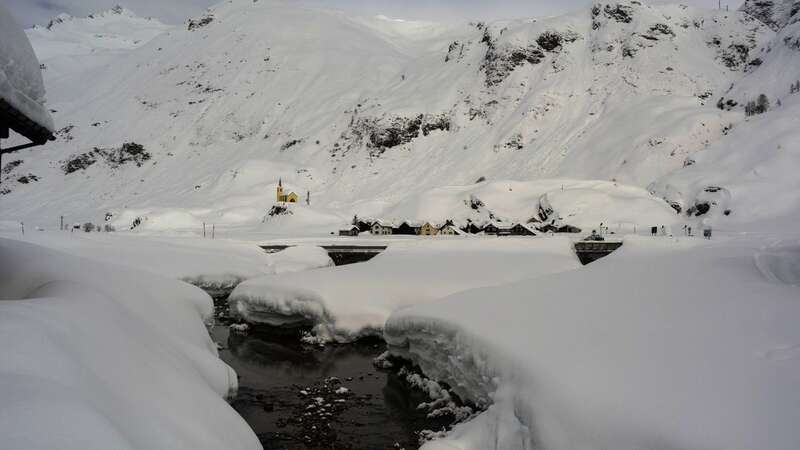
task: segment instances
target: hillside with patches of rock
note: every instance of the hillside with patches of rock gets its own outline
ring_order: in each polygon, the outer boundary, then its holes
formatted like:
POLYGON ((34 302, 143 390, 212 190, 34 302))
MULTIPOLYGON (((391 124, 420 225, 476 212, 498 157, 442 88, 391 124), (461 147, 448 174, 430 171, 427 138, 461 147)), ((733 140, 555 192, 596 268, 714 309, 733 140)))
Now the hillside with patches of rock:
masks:
MULTIPOLYGON (((752 161, 755 148, 743 148, 741 136, 758 136, 762 121, 787 128, 777 143, 795 159, 797 136, 792 130, 795 96, 789 92, 789 61, 796 68, 795 23, 784 19, 789 1, 768 9, 748 1, 741 11, 704 10, 680 5, 649 5, 633 0, 598 3, 565 16, 452 26, 378 18, 348 17, 344 13, 264 1, 233 0, 128 47, 118 58, 102 60, 102 70, 76 70, 74 75, 48 79, 50 105, 59 129, 57 142, 44 149, 16 153, 13 167, 3 167, 2 218, 37 222, 62 214, 86 220, 110 212, 124 222, 140 216, 179 215, 175 228, 193 228, 206 221, 232 227, 275 228, 305 226, 331 227, 357 214, 379 217, 410 209, 399 206, 444 186, 466 186, 478 181, 526 181, 559 178, 598 180, 648 189, 653 198, 686 214, 710 184, 707 178, 726 173, 724 164, 712 154, 742 154, 738 161, 752 161), (265 220, 279 178, 303 199, 309 190, 313 200, 280 220, 265 220), (122 148, 133 142, 150 157, 120 164, 94 163, 66 172, 65 162, 122 148), (744 115, 744 105, 760 93, 782 103, 754 121, 744 115)), ((786 190, 782 169, 771 160, 760 172, 775 182, 762 183, 758 195, 734 184, 723 186, 731 195, 717 219, 736 227, 751 227, 757 219, 749 212, 769 196, 786 190)), ((526 215, 538 205, 519 205, 526 215)))

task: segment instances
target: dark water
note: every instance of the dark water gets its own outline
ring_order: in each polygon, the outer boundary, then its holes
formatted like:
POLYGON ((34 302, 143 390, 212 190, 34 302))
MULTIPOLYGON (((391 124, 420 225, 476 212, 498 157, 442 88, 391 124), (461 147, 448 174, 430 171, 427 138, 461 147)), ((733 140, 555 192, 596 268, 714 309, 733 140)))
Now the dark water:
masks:
POLYGON ((222 319, 222 324, 215 326, 212 332, 214 339, 224 347, 219 354, 239 375, 239 394, 232 404, 254 430, 266 449, 417 449, 419 445, 417 432, 425 429, 440 430, 453 422, 450 418, 428 419, 426 411, 416 409, 418 404, 429 400, 423 392, 413 388, 393 371, 379 370, 373 366, 373 359, 385 350, 385 344, 379 340, 321 348, 303 345, 296 335, 279 334, 269 330, 250 331, 247 335, 231 331, 222 319))

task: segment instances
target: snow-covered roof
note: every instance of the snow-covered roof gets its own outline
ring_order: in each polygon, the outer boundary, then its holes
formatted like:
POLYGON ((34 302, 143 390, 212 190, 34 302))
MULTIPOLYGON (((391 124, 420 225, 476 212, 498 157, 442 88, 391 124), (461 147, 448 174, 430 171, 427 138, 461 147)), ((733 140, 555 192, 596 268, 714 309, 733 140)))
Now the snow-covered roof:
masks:
POLYGON ((517 225, 531 232, 532 233, 537 234, 538 230, 534 227, 531 225, 524 223, 517 223, 512 225, 512 228, 517 225))
POLYGON ((442 230, 446 229, 450 229, 451 230, 457 235, 464 235, 468 234, 466 233, 455 225, 447 224, 449 225, 446 225, 441 228, 442 230))
POLYGON ((50 138, 54 129, 53 119, 44 105, 45 97, 45 89, 38 60, 25 33, 4 6, 0 4, 0 122, 35 142, 43 142, 50 138))
POLYGON ((495 227, 499 229, 507 229, 511 228, 514 224, 508 225, 502 223, 494 221, 492 221, 483 227, 487 227, 491 226, 495 227))

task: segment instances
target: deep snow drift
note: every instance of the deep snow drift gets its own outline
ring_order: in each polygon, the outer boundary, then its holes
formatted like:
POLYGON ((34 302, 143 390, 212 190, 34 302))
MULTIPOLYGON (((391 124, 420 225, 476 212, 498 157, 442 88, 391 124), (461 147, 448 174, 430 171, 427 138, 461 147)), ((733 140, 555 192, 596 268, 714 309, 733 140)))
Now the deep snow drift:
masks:
POLYGON ((14 108, 39 125, 51 131, 55 130, 53 120, 44 105, 45 97, 45 89, 37 58, 31 45, 22 28, 18 25, 4 5, 0 5, 0 99, 4 100, 14 108))
POLYGON ((492 407, 472 421, 458 426, 446 440, 428 444, 424 449, 578 449, 601 448, 634 449, 795 449, 800 442, 796 424, 800 422, 800 329, 796 326, 800 313, 797 241, 775 242, 729 239, 718 242, 629 237, 620 251, 584 268, 496 287, 466 291, 437 302, 416 305, 394 313, 386 324, 385 335, 394 352, 417 362, 428 376, 447 382, 462 396, 492 407))
POLYGON ((0 236, 24 241, 97 261, 131 268, 187 282, 210 292, 227 293, 244 280, 271 274, 295 272, 333 265, 325 250, 318 247, 303 245, 273 254, 267 254, 253 242, 224 239, 204 239, 192 236, 176 236, 138 235, 126 233, 87 233, 77 230, 71 233, 30 230, 26 236, 20 236, 19 228, 0 223, 0 236))
POLYGON ((245 281, 236 288, 229 297, 231 311, 248 321, 278 326, 315 325, 314 334, 321 340, 348 341, 363 335, 379 333, 387 317, 394 311, 410 305, 429 302, 453 293, 472 288, 502 284, 538 275, 573 269, 580 266, 567 238, 514 239, 483 239, 453 238, 444 240, 420 240, 392 243, 386 251, 366 263, 296 273, 269 276, 245 281))
POLYGON ((260 449, 260 443, 245 422, 223 399, 237 388, 237 375, 220 360, 203 322, 213 316, 212 300, 199 289, 180 282, 110 264, 72 256, 23 242, 0 239, 0 335, 5 343, 0 350, 0 431, 5 449, 143 449, 147 448, 238 449, 260 449))

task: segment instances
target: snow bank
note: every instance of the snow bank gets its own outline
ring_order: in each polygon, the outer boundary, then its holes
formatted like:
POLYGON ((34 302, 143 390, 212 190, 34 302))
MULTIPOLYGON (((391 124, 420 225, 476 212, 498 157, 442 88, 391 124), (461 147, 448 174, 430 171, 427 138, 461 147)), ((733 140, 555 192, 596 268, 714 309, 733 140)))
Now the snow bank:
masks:
POLYGON ((277 274, 281 274, 293 272, 301 272, 324 267, 331 267, 335 264, 328 255, 327 251, 320 247, 308 245, 297 245, 299 246, 290 247, 280 252, 268 255, 268 266, 271 273, 277 274))
POLYGON ((203 323, 214 312, 210 298, 197 288, 169 279, 72 256, 22 242, 0 239, 0 336, 5 343, 0 349, 0 431, 5 449, 132 449, 136 448, 255 449, 262 448, 253 432, 223 398, 237 388, 237 378, 233 370, 221 361, 203 323))
POLYGON ((367 263, 357 264, 290 274, 268 276, 247 281, 237 286, 229 298, 231 310, 249 321, 279 326, 306 324, 316 325, 316 334, 321 337, 346 341, 381 329, 390 313, 405 306, 426 302, 468 289, 505 283, 541 274, 573 269, 580 266, 568 240, 563 238, 421 240, 391 243, 387 250, 367 263))
POLYGON ((762 243, 740 240, 710 243, 700 240, 676 240, 629 237, 620 251, 583 269, 544 276, 527 281, 459 293, 441 301, 418 305, 395 312, 386 323, 385 334, 393 352, 415 360, 429 377, 447 382, 461 395, 491 407, 471 422, 457 426, 447 439, 427 444, 424 449, 578 449, 601 448, 632 449, 796 449, 800 440, 796 424, 800 422, 800 329, 796 325, 800 314, 799 289, 784 282, 797 279, 797 241, 762 249, 762 243))
MULTIPOLYGON (((140 236, 123 233, 45 232, 28 232, 25 238, 30 242, 101 262, 121 265, 171 278, 183 280, 208 290, 228 291, 244 280, 275 272, 276 263, 254 243, 219 239, 212 240, 193 237, 170 237, 140 236)), ((11 236, 9 232, 0 234, 11 236)), ((14 238, 20 238, 18 234, 14 238)))
POLYGON ((15 21, 5 6, 0 5, 0 99, 4 100, 27 117, 46 129, 53 131, 54 125, 49 113, 44 106, 45 90, 38 61, 29 41, 23 30, 15 21))

